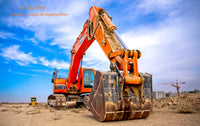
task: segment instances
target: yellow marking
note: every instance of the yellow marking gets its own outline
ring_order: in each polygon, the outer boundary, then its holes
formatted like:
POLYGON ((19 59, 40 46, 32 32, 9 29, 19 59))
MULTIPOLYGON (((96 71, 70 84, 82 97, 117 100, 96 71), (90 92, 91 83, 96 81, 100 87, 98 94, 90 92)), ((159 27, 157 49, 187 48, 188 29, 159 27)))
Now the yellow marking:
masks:
POLYGON ((114 79, 113 88, 114 90, 116 86, 116 81, 114 79))

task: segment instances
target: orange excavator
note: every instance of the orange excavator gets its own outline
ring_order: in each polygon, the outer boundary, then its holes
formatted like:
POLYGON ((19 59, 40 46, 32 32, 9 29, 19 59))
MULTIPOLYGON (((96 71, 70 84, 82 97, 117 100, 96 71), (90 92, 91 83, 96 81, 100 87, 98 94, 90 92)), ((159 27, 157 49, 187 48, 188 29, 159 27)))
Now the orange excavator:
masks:
POLYGON ((56 107, 65 106, 71 106, 79 104, 84 103, 87 109, 92 112, 95 118, 99 121, 126 120, 131 119, 146 118, 149 116, 152 109, 152 75, 147 73, 138 73, 138 60, 141 56, 141 52, 138 50, 129 50, 125 44, 118 35, 116 26, 112 23, 112 19, 105 10, 99 7, 94 6, 90 8, 89 15, 89 19, 85 23, 82 31, 76 40, 71 51, 71 63, 69 69, 69 73, 68 78, 57 78, 57 71, 54 72, 52 81, 53 83, 53 95, 48 96, 48 104, 56 107), (83 56, 95 39, 107 57, 110 62, 110 71, 108 72, 95 71, 94 69, 82 68, 82 62, 83 56))

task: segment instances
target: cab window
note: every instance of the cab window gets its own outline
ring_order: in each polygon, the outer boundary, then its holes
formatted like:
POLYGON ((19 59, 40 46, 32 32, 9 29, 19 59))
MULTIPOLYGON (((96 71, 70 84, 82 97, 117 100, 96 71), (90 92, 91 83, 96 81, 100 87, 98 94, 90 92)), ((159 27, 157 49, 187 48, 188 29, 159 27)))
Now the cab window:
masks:
POLYGON ((36 98, 31 98, 31 101, 36 101, 36 98))
POLYGON ((83 70, 84 86, 86 88, 92 88, 94 81, 94 71, 92 70, 83 70))

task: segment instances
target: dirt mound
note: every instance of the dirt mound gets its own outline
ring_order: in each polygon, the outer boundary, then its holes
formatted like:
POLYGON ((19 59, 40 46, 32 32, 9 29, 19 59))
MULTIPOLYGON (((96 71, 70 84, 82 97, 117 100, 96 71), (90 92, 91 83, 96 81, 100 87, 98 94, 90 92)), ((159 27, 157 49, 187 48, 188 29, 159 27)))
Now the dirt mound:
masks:
POLYGON ((178 97, 169 97, 162 99, 157 99, 153 101, 154 109, 154 111, 169 112, 187 113, 200 113, 200 94, 184 94, 186 95, 182 95, 178 97))

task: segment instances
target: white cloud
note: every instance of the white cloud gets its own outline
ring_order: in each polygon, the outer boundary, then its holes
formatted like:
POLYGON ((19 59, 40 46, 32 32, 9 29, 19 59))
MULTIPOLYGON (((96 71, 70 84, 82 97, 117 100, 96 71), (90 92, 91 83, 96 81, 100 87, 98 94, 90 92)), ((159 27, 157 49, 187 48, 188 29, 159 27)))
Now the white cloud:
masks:
POLYGON ((60 48, 65 49, 71 49, 73 44, 75 40, 73 41, 72 37, 68 37, 67 35, 67 37, 63 36, 63 38, 61 35, 61 38, 56 38, 52 43, 51 41, 50 45, 58 45, 60 48), (70 45, 72 46, 69 46, 70 45))
POLYGON ((41 63, 39 64, 41 64, 48 67, 59 69, 68 69, 69 67, 69 63, 62 60, 58 61, 54 59, 50 61, 48 60, 44 57, 39 57, 39 59, 38 59, 41 63))
POLYGON ((31 41, 34 45, 38 45, 39 41, 38 41, 34 38, 29 38, 25 37, 24 40, 26 40, 31 41))
POLYGON ((45 70, 37 69, 33 69, 30 71, 43 73, 50 74, 54 73, 52 72, 54 71, 45 70))
POLYGON ((36 45, 39 43, 35 38, 30 38, 31 41, 36 45))
POLYGON ((159 24, 155 26, 142 26, 135 29, 130 30, 122 34, 122 39, 126 42, 127 46, 137 48, 143 49, 142 48, 156 45, 163 44, 172 43, 176 43, 183 40, 186 41, 186 40, 190 41, 192 40, 193 42, 194 38, 193 37, 197 36, 197 35, 200 30, 199 31, 200 26, 192 20, 185 20, 186 17, 182 18, 178 19, 180 20, 176 20, 176 18, 173 18, 167 19, 159 24))
POLYGON ((3 48, 2 51, 1 56, 2 56, 7 59, 9 60, 13 60, 17 62, 19 65, 24 66, 29 64, 30 63, 36 64, 37 62, 36 58, 32 57, 32 53, 30 51, 29 53, 25 53, 19 50, 20 45, 19 47, 19 45, 11 45, 13 46, 3 48))
POLYGON ((10 33, 1 32, 0 30, 0 38, 6 39, 14 36, 14 34, 10 33))
POLYGON ((22 75, 35 76, 34 74, 30 74, 21 72, 13 72, 13 73, 22 75))
POLYGON ((86 53, 87 54, 83 56, 83 67, 86 68, 94 68, 96 70, 104 71, 108 71, 110 67, 110 64, 108 59, 101 48, 95 40, 92 45, 89 48, 86 53))
POLYGON ((144 14, 146 14, 154 12, 162 13, 166 13, 166 11, 169 11, 174 8, 175 5, 179 4, 182 0, 158 0, 160 1, 154 0, 144 0, 140 1, 140 2, 137 7, 137 11, 139 11, 143 13, 144 14))
POLYGON ((62 69, 68 69, 69 67, 69 63, 62 60, 55 60, 55 59, 48 61, 50 60, 48 60, 44 57, 34 57, 32 56, 32 52, 26 53, 23 52, 19 50, 20 45, 11 45, 13 46, 3 48, 1 49, 2 51, 1 56, 2 56, 8 60, 13 60, 17 63, 22 66, 25 66, 31 64, 40 64, 44 66, 53 68, 62 69))
POLYGON ((16 37, 15 34, 8 32, 6 32, 0 31, 0 38, 5 39, 11 39, 9 38, 14 39, 21 41, 22 41, 22 40, 16 37))

